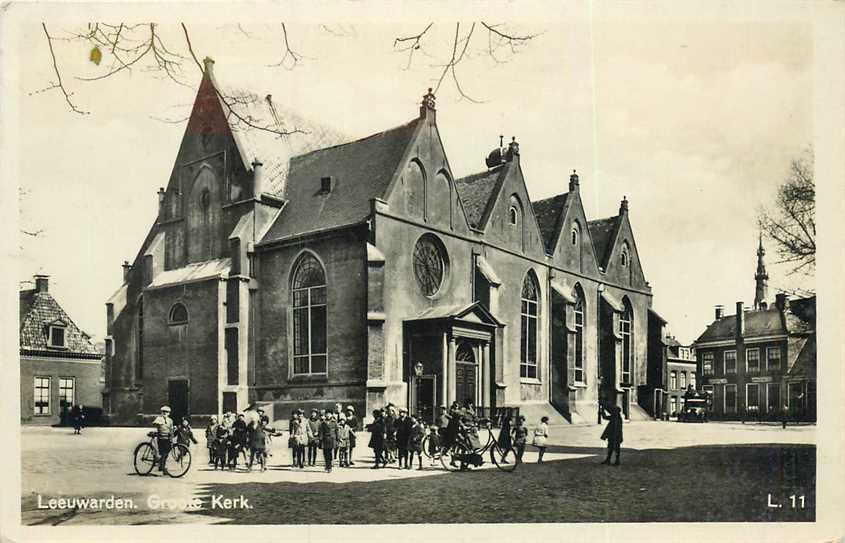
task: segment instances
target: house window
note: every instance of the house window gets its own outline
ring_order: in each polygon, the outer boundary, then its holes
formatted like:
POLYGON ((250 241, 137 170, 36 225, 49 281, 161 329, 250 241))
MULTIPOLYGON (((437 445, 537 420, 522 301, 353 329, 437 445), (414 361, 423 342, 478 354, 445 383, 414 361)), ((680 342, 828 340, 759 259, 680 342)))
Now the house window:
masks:
POLYGON ((69 409, 75 402, 74 394, 75 390, 75 379, 71 377, 72 378, 59 378, 59 393, 60 409, 67 407, 69 409))
POLYGON ((696 376, 695 372, 690 372, 689 377, 689 385, 694 389, 696 389, 696 376))
POLYGON ((294 356, 293 371, 294 375, 309 374, 325 374, 327 370, 327 313, 325 273, 322 266, 313 255, 307 254, 300 259, 295 269, 292 289, 294 356))
POLYGON ((714 356, 712 352, 706 352, 702 354, 702 375, 713 375, 713 366, 714 356))
POLYGON ((760 405, 760 394, 759 385, 756 383, 746 383, 746 407, 747 411, 758 412, 760 405))
POLYGON ((736 373, 736 351, 725 351, 723 356, 724 368, 724 374, 732 373, 736 373))
POLYGON ((680 380, 679 382, 681 391, 686 389, 686 376, 687 376, 686 372, 680 372, 680 380))
POLYGON ((622 339, 622 383, 631 383, 631 372, 633 351, 632 346, 632 310, 627 298, 624 301, 624 310, 620 317, 620 324, 622 339))
POLYGON ((34 377, 34 415, 50 415, 50 377, 34 377))
POLYGON ((736 413, 736 384, 729 384, 725 385, 724 404, 724 413, 736 413))
POLYGON ((670 398, 670 416, 677 416, 678 406, 678 399, 675 395, 670 398))
POLYGON ((188 320, 188 313, 185 305, 178 302, 172 306, 169 315, 169 325, 178 325, 187 324, 188 320))
POLYGON ((49 346, 53 348, 66 348, 66 330, 65 326, 61 325, 51 325, 49 328, 49 346))
POLYGON ((521 295, 521 344, 520 377, 537 379, 537 341, 539 288, 533 272, 529 271, 524 280, 521 295))
POLYGON ((749 373, 758 373, 760 370, 760 354, 759 349, 756 348, 752 349, 746 349, 746 371, 749 373))
POLYGON ((776 370, 780 369, 781 361, 781 351, 779 347, 771 347, 767 349, 767 371, 776 370))
POLYGON ((671 371, 670 374, 670 390, 676 390, 677 388, 677 380, 678 378, 677 371, 671 371))
POLYGON ((574 362, 575 378, 576 383, 585 383, 584 358, 584 302, 580 290, 576 289, 573 294, 576 300, 574 311, 574 318, 575 332, 574 336, 575 344, 575 358, 574 362))

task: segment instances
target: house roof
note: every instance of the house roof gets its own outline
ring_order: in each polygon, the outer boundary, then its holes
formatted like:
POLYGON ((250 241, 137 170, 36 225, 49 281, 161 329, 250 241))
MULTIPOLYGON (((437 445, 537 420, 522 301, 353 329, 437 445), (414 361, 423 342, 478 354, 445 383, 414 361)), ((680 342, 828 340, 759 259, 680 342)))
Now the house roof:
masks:
POLYGON ((556 246, 558 239, 563 218, 563 209, 565 206, 570 193, 563 193, 550 198, 537 201, 532 203, 533 210, 544 242, 545 248, 547 253, 552 253, 556 246))
MULTIPOLYGON (((807 334, 815 328, 815 297, 790 301, 789 309, 783 313, 773 304, 764 310, 750 310, 744 312, 745 324, 745 337, 765 336, 783 334, 807 334), (803 317, 812 320, 804 320, 803 317)), ((728 315, 712 322, 696 341, 697 343, 733 339, 736 334, 736 315, 728 315)))
POLYGON ((795 345, 789 344, 790 356, 793 349, 795 353, 793 360, 788 360, 789 366, 788 374, 792 377, 816 378, 816 336, 814 332, 807 337, 793 338, 797 340, 795 345))
POLYGON ((483 229, 498 192, 498 188, 507 173, 508 163, 500 166, 460 178, 454 182, 459 196, 463 204, 470 226, 476 228, 483 229))
POLYGON ((49 352, 65 357, 80 357, 95 358, 100 355, 87 334, 78 327, 49 292, 31 290, 20 291, 20 326, 19 330, 20 348, 22 352, 31 352, 36 351, 40 353, 49 352), (65 337, 66 349, 59 350, 48 347, 49 324, 60 322, 65 326, 65 337))
POLYGON ((621 216, 614 216, 586 222, 595 250, 596 256, 600 265, 604 267, 609 257, 609 253, 612 248, 612 244, 617 230, 621 220, 621 216))
MULTIPOLYGON (((779 310, 775 307, 764 310, 744 312, 745 326, 745 337, 778 335, 786 333, 779 310)), ((714 321, 695 342, 715 341, 736 338, 736 315, 730 315, 714 321)))
POLYGON ((260 242, 265 243, 319 230, 326 230, 363 221, 370 214, 370 199, 383 198, 421 121, 417 118, 406 124, 362 139, 296 156, 291 159, 283 197, 289 202, 260 242), (321 181, 322 177, 332 177, 332 190, 327 193, 321 192, 321 181))

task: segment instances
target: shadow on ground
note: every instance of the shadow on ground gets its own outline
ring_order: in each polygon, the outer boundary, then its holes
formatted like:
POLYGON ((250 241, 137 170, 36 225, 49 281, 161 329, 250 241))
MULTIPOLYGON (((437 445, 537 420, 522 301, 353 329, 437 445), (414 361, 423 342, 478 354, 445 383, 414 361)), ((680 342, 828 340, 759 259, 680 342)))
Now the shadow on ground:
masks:
POLYGON ((200 486, 200 494, 207 507, 190 515, 207 515, 236 524, 321 524, 611 522, 752 522, 815 521, 816 446, 764 444, 758 445, 698 446, 670 449, 623 450, 621 467, 601 465, 604 449, 576 447, 549 447, 549 452, 588 454, 596 456, 524 465, 511 474, 490 469, 417 478, 345 483, 217 483, 200 486), (251 508, 213 509, 210 505, 212 495, 228 498, 245 497, 251 508), (803 509, 799 496, 805 496, 803 509))

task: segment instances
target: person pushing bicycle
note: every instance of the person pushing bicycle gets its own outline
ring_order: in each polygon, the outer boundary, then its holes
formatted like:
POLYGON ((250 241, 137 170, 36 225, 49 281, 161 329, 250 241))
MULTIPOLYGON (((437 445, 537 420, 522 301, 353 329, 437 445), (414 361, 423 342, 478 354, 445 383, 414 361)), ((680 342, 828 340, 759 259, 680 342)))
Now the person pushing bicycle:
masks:
POLYGON ((174 437, 174 424, 170 416, 171 408, 165 405, 161 407, 159 416, 152 422, 156 429, 156 438, 160 461, 158 470, 164 472, 167 455, 170 451, 172 445, 172 441, 174 437))

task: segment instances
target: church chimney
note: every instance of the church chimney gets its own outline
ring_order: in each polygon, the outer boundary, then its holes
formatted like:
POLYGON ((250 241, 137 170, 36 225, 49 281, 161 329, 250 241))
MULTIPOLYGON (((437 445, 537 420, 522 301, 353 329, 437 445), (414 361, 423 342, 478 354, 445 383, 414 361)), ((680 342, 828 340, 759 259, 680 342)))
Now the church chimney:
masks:
POLYGON ((579 176, 574 168, 569 180, 569 192, 579 192, 579 176))
POLYGON ((514 136, 508 147, 505 158, 507 162, 519 162, 519 158, 520 152, 519 145, 516 140, 516 137, 514 136))
POLYGON ((745 333, 745 324, 744 305, 742 301, 738 301, 736 304, 736 334, 737 338, 743 337, 745 333))
POLYGON ((715 308, 715 320, 720 320, 724 315, 724 306, 722 305, 716 305, 715 308))
POLYGON ((48 292, 49 288, 49 275, 39 274, 34 276, 35 282, 35 288, 36 292, 48 292))
POLYGON ((260 197, 264 190, 263 183, 264 183, 263 174, 263 163, 256 158, 252 163, 253 171, 253 193, 255 198, 260 198, 260 197))
POLYGON ((124 261, 123 266, 122 264, 123 274, 123 280, 125 284, 128 280, 129 274, 132 267, 128 262, 129 261, 124 261))
POLYGON ((159 216, 159 220, 164 220, 165 191, 166 190, 162 187, 160 187, 158 192, 159 216))

